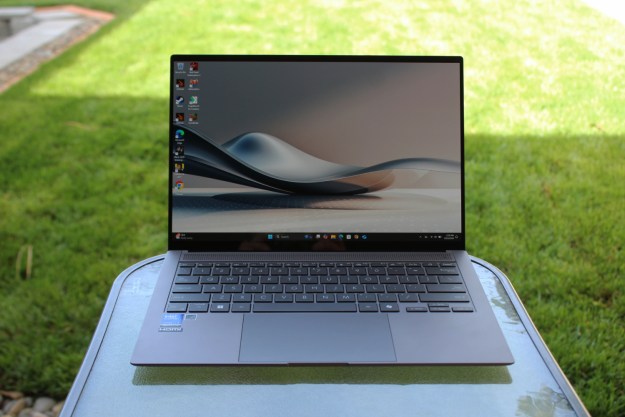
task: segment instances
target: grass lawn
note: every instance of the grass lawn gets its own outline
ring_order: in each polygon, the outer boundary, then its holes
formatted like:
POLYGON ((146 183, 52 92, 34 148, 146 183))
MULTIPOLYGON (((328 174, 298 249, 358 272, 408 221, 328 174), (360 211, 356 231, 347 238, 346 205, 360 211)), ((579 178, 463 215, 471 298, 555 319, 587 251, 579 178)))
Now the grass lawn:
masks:
POLYGON ((0 380, 0 388, 65 396, 79 367, 112 282, 121 270, 139 260, 166 251, 166 223, 168 60, 171 53, 392 54, 457 54, 465 57, 465 91, 467 180, 467 232, 470 252, 497 265, 508 274, 557 360, 594 416, 625 416, 625 309, 623 276, 625 231, 625 27, 591 9, 578 0, 497 2, 493 1, 239 1, 98 1, 73 2, 114 12, 119 17, 87 42, 76 46, 0 96, 0 280, 0 380), (29 280, 15 276, 16 256, 23 245, 33 245, 33 274, 29 280))

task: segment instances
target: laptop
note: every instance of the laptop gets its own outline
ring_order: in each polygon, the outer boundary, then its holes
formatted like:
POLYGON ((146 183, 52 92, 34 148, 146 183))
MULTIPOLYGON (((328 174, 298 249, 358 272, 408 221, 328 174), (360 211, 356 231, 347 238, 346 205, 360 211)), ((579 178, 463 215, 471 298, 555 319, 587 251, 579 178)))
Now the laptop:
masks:
POLYGON ((168 250, 131 359, 133 365, 288 365, 321 364, 385 365, 394 364, 439 365, 507 365, 514 360, 465 249, 463 130, 463 61, 461 57, 368 56, 245 56, 173 55, 170 62, 168 250))

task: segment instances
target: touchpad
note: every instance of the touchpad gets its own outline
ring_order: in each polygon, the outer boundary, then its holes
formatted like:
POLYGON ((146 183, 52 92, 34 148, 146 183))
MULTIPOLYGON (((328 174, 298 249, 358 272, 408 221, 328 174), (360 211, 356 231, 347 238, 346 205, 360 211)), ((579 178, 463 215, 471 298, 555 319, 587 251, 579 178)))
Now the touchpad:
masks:
POLYGON ((262 363, 342 363, 367 362, 395 362, 396 360, 387 314, 301 313, 246 314, 244 321, 239 360, 243 362, 262 363))

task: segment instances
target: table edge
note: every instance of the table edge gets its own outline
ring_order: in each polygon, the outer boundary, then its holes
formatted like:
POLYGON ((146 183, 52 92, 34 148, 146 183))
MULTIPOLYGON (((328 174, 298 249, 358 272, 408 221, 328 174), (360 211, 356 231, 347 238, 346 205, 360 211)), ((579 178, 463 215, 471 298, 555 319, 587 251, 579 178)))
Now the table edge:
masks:
MULTIPOLYGON (((161 254, 138 262, 122 271, 114 281, 97 326, 82 363, 68 395, 65 401, 63 409, 59 417, 68 417, 73 415, 76 406, 88 379, 98 354, 123 285, 126 279, 135 271, 147 265, 163 260, 166 254, 161 254)), ((536 328, 508 277, 499 268, 480 258, 470 255, 471 261, 491 271, 500 282, 506 291, 517 313, 529 336, 541 357, 573 409, 580 416, 591 416, 583 404, 570 382, 561 369, 536 328)))

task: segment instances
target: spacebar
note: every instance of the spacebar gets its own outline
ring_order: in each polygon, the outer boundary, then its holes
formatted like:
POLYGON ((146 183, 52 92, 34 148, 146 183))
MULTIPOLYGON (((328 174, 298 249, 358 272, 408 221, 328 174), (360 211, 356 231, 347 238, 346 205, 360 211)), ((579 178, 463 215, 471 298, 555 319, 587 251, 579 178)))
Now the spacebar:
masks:
POLYGON ((357 311, 355 303, 311 303, 313 304, 305 303, 255 303, 253 308, 254 312, 355 312, 357 311))

